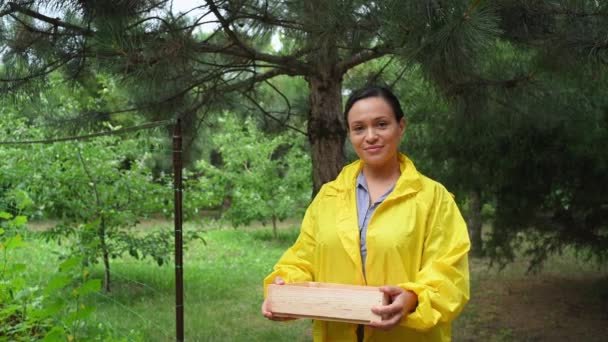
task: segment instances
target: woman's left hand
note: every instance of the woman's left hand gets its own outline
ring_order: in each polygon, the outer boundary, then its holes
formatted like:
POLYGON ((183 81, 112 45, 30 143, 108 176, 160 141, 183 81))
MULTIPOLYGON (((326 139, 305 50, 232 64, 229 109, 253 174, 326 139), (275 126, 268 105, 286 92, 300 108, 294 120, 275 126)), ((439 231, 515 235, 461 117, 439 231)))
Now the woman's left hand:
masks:
POLYGON ((407 291, 398 286, 381 286, 380 290, 389 296, 390 304, 382 306, 377 306, 372 308, 372 312, 382 317, 382 321, 375 321, 371 323, 371 326, 383 330, 389 330, 398 325, 405 315, 415 309, 417 301, 417 295, 411 291, 407 291))

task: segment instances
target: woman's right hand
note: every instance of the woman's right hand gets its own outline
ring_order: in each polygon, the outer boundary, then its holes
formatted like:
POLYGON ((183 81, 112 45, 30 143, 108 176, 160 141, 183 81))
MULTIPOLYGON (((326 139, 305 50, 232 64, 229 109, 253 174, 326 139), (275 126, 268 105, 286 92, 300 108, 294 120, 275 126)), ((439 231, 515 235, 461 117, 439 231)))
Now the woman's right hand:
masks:
MULTIPOLYGON (((270 306, 268 300, 268 298, 266 298, 263 303, 261 309, 263 316, 269 319, 269 320, 278 321, 286 321, 293 320, 296 318, 284 317, 277 317, 272 314, 270 306)), ((276 285, 285 285, 285 281, 280 277, 276 277, 273 282, 276 285)))

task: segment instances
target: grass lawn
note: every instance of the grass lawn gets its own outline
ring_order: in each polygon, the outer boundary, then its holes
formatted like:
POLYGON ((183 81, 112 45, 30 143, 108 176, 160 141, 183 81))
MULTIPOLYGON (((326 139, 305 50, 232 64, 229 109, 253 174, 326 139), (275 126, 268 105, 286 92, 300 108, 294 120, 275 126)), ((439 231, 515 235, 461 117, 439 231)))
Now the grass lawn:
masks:
MULTIPOLYGON (((472 299, 453 326, 454 341, 604 341, 608 333, 608 269, 582 263, 568 255, 551 258, 542 272, 536 275, 525 275, 526 263, 522 259, 501 271, 488 269, 486 259, 471 259, 471 277, 472 299)), ((187 341, 311 341, 311 320, 303 320, 287 323, 270 322, 261 316, 262 280, 282 253, 298 235, 295 227, 283 227, 278 240, 273 239, 270 229, 259 228, 210 230, 204 234, 207 244, 196 242, 190 245, 184 255, 185 305, 185 333, 187 341)), ((89 299, 96 309, 90 322, 108 327, 115 336, 146 341, 172 341, 175 335, 174 272, 172 263, 159 268, 153 261, 139 261, 129 257, 112 261, 112 293, 101 293, 89 299)), ((30 239, 34 247, 23 252, 22 257, 28 259, 31 281, 44 282, 47 271, 56 267, 55 254, 63 248, 30 239)), ((94 272, 100 278, 103 272, 98 266, 94 272)))

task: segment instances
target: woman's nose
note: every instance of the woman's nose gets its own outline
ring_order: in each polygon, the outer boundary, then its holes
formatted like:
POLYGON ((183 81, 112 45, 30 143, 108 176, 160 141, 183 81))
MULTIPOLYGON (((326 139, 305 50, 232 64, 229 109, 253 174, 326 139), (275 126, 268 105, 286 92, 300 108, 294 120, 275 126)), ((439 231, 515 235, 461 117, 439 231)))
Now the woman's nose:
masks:
POLYGON ((366 130, 365 140, 372 141, 376 139, 377 138, 377 134, 374 128, 372 127, 371 127, 366 130))

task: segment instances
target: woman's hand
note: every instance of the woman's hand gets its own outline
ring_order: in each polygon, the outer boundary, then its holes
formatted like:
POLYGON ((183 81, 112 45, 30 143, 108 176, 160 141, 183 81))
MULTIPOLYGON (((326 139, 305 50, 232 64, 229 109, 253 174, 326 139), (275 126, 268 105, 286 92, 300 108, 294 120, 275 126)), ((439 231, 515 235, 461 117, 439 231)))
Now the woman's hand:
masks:
MULTIPOLYGON (((263 303, 261 309, 263 316, 271 320, 278 321, 286 321, 293 320, 296 318, 284 317, 277 317, 272 314, 270 306, 268 302, 268 299, 266 298, 263 303)), ((285 285, 285 281, 280 277, 276 277, 273 282, 274 284, 279 285, 285 285)))
POLYGON ((383 330, 389 330, 398 325, 405 315, 415 310, 417 303, 417 295, 411 291, 407 291, 397 286, 384 286, 379 289, 389 296, 390 304, 382 306, 377 306, 372 308, 372 312, 382 317, 382 321, 375 321, 371 323, 371 326, 383 330))

